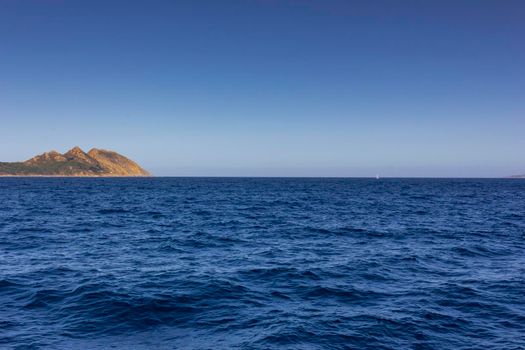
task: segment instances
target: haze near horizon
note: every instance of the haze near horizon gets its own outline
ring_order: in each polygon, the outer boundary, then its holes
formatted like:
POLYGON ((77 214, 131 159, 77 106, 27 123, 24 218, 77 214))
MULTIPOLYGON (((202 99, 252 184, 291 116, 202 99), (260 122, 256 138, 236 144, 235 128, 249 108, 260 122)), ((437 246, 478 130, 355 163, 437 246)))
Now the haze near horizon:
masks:
POLYGON ((376 176, 497 177, 525 173, 525 160, 520 151, 525 149, 524 97, 525 85, 525 3, 521 1, 248 1, 91 1, 87 2, 0 0, 0 120, 1 132, 0 162, 20 161, 53 149, 63 152, 75 145, 110 149, 130 157, 155 175, 240 176, 376 176))

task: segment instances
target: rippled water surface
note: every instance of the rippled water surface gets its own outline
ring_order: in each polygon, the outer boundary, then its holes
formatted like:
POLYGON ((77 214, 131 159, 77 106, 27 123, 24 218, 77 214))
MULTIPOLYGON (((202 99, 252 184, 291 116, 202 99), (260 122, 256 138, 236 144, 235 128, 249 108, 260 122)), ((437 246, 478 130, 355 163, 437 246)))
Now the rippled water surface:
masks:
POLYGON ((39 349, 469 349, 525 349, 525 180, 337 179, 161 178, 123 179, 27 178, 4 178, 0 182, 0 348, 39 349))

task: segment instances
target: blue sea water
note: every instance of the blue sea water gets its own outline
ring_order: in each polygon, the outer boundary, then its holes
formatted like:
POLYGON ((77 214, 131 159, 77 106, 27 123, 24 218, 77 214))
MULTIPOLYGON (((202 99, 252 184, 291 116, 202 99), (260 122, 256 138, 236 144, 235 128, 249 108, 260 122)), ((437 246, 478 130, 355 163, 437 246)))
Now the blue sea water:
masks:
POLYGON ((0 349, 14 349, 525 349, 525 180, 432 179, 150 178, 1 178, 0 189, 0 349))

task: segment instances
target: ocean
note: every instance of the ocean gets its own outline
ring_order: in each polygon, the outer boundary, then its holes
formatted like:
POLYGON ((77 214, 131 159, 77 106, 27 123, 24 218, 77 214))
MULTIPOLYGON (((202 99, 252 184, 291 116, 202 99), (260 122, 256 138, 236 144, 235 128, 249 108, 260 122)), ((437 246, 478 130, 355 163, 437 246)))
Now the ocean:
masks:
POLYGON ((525 349, 525 180, 497 179, 381 179, 309 178, 0 178, 0 349, 521 349, 525 349))

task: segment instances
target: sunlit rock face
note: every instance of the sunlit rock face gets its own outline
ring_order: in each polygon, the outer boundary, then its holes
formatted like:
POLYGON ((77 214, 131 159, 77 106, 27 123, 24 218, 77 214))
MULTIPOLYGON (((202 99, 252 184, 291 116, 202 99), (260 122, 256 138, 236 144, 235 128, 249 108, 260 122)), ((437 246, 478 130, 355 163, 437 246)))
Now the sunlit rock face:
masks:
POLYGON ((113 151, 99 149, 93 148, 87 153, 77 146, 63 154, 56 151, 52 151, 43 153, 23 162, 4 163, 0 162, 0 175, 25 176, 151 176, 150 173, 141 167, 135 162, 113 151))

